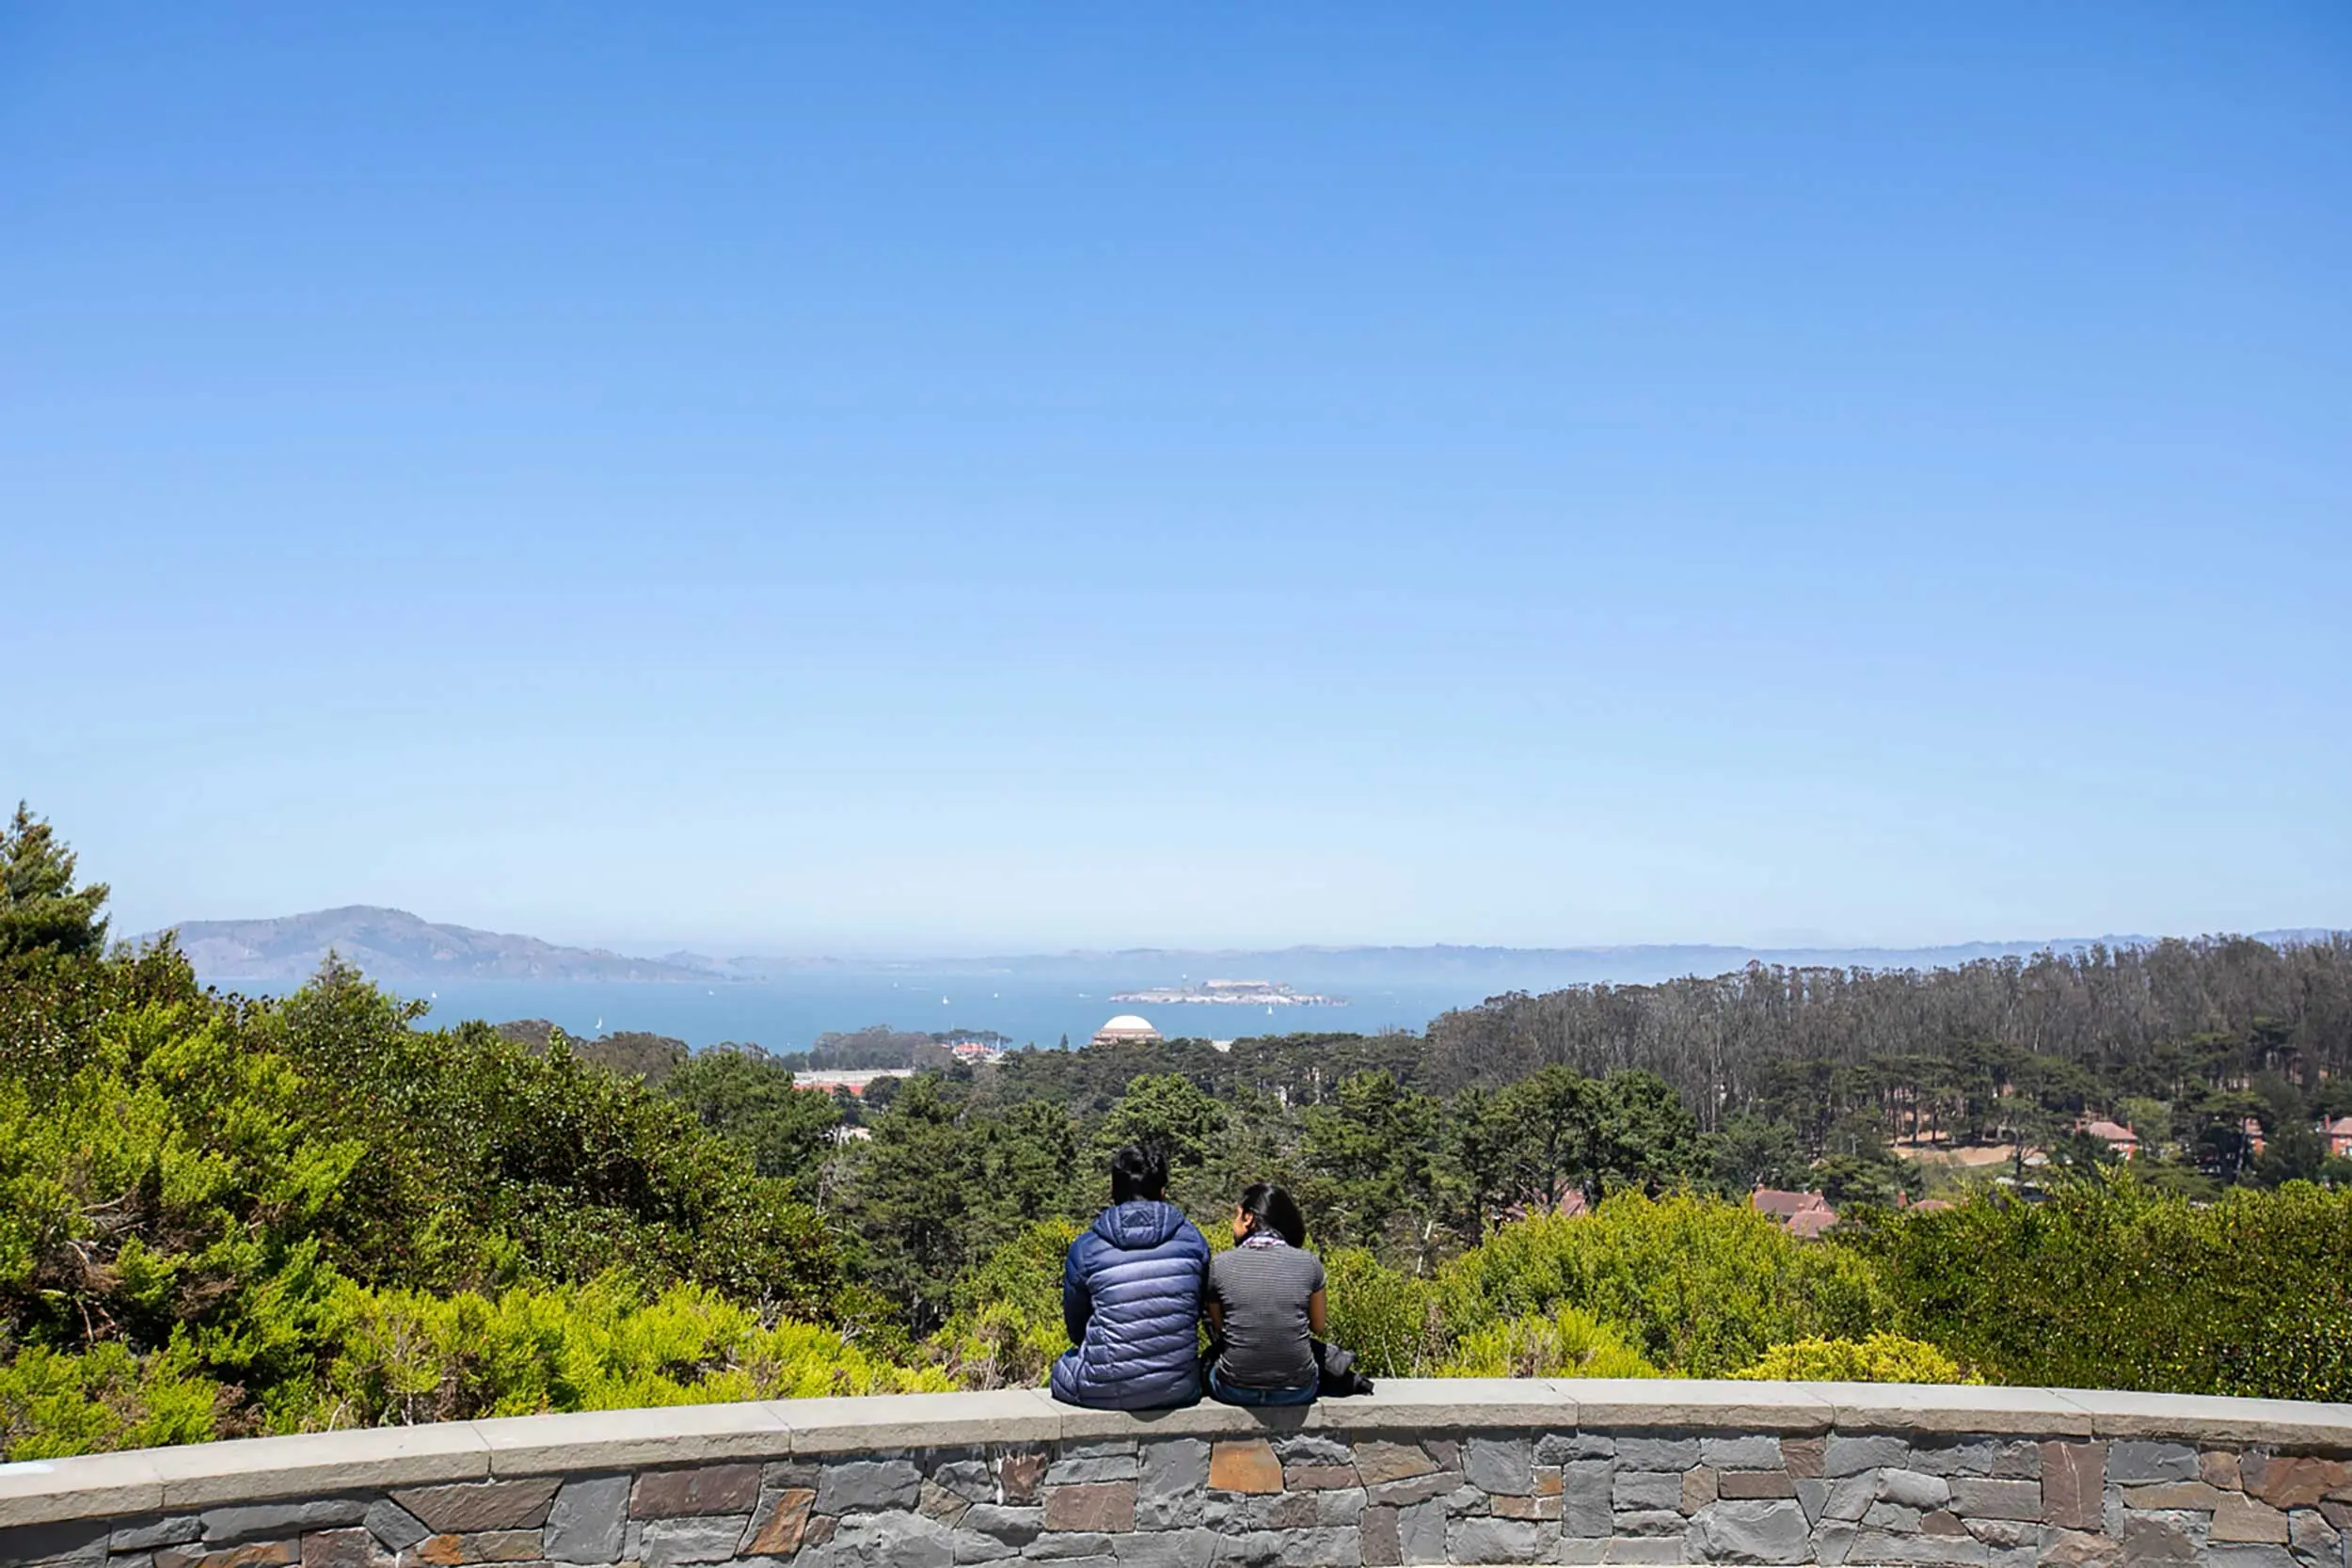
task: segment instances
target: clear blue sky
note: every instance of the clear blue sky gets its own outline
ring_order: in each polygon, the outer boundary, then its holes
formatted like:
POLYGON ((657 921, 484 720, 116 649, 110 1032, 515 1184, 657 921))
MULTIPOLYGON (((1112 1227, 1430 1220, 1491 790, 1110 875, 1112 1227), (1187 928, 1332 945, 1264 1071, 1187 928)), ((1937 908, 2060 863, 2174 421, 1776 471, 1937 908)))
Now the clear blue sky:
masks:
POLYGON ((116 7, 78 2, 0 9, 0 786, 50 815, 116 890, 122 927, 366 901, 561 939, 815 951, 1023 949, 1104 942, 1929 941, 2352 923, 2352 8, 2311 6, 1581 7, 116 7))

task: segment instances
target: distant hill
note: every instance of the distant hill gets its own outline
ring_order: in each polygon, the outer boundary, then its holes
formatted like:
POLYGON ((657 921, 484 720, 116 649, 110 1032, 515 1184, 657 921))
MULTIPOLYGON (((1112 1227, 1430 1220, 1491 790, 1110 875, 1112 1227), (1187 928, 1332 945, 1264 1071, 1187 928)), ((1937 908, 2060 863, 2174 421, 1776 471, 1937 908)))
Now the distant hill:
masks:
POLYGON ((561 946, 532 938, 433 923, 403 911, 371 906, 353 906, 272 919, 191 922, 178 927, 180 946, 204 981, 299 980, 314 973, 330 950, 381 984, 473 980, 707 982, 711 972, 666 961, 632 958, 605 950, 561 946))

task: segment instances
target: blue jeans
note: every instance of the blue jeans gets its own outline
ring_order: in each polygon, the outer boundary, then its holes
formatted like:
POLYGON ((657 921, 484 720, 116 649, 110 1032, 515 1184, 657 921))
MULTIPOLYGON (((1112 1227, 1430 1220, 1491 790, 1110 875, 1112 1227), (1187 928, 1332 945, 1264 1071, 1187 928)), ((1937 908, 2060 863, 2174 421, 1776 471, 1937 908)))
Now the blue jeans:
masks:
POLYGON ((1318 1386, 1314 1384, 1295 1387, 1256 1388, 1235 1385, 1224 1380, 1216 1365, 1212 1362, 1207 1374, 1208 1390, 1212 1398, 1230 1404, 1247 1406, 1292 1406, 1311 1403, 1317 1398, 1318 1386))

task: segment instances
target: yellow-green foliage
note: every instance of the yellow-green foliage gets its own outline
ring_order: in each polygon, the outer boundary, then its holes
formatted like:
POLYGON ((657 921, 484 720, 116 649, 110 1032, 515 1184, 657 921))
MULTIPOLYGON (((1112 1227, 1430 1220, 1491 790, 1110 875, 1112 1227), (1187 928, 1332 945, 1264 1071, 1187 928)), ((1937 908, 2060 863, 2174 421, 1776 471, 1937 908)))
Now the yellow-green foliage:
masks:
POLYGON ((1047 1220, 1031 1224, 1011 1243, 957 1281, 953 1293, 954 1312, 931 1342, 931 1350, 951 1368, 965 1386, 981 1388, 1042 1386, 1053 1362, 1069 1345, 1061 1310, 1061 1283, 1065 1255, 1081 1227, 1065 1220, 1047 1220))
POLYGON ((1382 1265, 1368 1249, 1351 1247, 1336 1251, 1326 1258, 1327 1324, 1332 1341, 1355 1352, 1365 1373, 1373 1377, 1425 1375, 1447 1356, 1451 1343, 1434 1283, 1382 1265))
POLYGON ((1457 1341, 1495 1323, 1574 1306, 1618 1328, 1636 1351, 1657 1366, 1689 1376, 1718 1376, 1752 1364, 1771 1345, 1806 1338, 1866 1334, 1877 1326, 1886 1303, 1867 1262, 1845 1251, 1793 1240, 1765 1216, 1743 1205, 1686 1196, 1654 1199, 1629 1192, 1608 1198, 1589 1216, 1537 1216, 1511 1224, 1440 1271, 1437 1289, 1446 1327, 1457 1341))
POLYGON ((206 1440, 215 1435, 215 1412, 224 1390, 197 1370, 194 1353, 183 1342, 141 1359, 120 1343, 107 1342, 78 1354, 57 1353, 41 1346, 25 1347, 9 1364, 0 1367, 0 1454, 10 1462, 51 1458, 111 1449, 151 1447, 206 1440))
POLYGON ((706 1287, 680 1283, 644 1302, 616 1275, 577 1287, 511 1290, 491 1298, 470 1291, 446 1296, 347 1286, 334 1300, 333 1338, 339 1349, 316 1382, 282 1387, 269 1425, 281 1430, 730 1401, 946 1389, 952 1382, 935 1370, 901 1368, 868 1354, 832 1330, 799 1322, 770 1322, 706 1287))
POLYGON ((1659 1370, 1623 1341, 1615 1330, 1577 1307, 1562 1306, 1549 1315, 1531 1314, 1489 1324, 1466 1335, 1437 1371, 1439 1376, 1482 1377, 1656 1377, 1659 1370))
POLYGON ((1754 1365, 1731 1375, 1737 1378, 1783 1381, 1827 1381, 1931 1384, 1981 1383, 1932 1343, 1880 1332, 1864 1338, 1809 1338, 1773 1346, 1754 1365))

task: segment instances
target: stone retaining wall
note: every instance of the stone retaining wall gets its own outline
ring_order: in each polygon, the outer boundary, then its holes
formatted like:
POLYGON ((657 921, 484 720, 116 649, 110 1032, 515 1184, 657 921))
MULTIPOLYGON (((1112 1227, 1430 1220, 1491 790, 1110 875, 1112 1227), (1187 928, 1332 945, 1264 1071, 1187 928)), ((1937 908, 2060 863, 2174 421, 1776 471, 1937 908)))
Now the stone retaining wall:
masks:
POLYGON ((1425 1563, 1717 1563, 2108 1567, 2352 1568, 2352 1406, 2050 1390, 1671 1382, 1391 1381, 1376 1397, 1263 1414, 1212 1406, 1142 1417, 1069 1410, 1032 1391, 717 1405, 386 1429, 0 1465, 0 1563, 80 1568, 389 1568, 523 1563, 923 1568, 1038 1563, 1047 1568, 1360 1568, 1425 1563))

